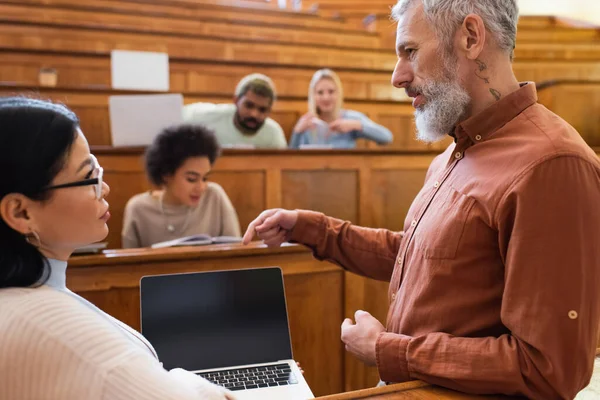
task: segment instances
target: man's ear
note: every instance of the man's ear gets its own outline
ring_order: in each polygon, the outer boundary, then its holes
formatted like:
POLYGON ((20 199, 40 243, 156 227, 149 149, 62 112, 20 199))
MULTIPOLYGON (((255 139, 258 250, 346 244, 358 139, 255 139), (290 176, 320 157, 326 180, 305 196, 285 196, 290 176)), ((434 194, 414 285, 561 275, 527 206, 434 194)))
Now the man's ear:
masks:
POLYGON ((32 200, 21 194, 12 193, 3 197, 0 203, 0 216, 9 227, 18 232, 24 235, 29 234, 32 230, 36 230, 32 226, 32 220, 30 214, 30 209, 32 204, 32 200))
POLYGON ((240 98, 239 96, 234 96, 233 98, 233 102, 236 106, 240 98))
POLYGON ((479 15, 474 14, 470 14, 465 17, 462 24, 457 32, 459 36, 458 41, 459 51, 463 52, 469 60, 473 60, 477 59, 483 51, 485 45, 487 34, 483 20, 479 15))

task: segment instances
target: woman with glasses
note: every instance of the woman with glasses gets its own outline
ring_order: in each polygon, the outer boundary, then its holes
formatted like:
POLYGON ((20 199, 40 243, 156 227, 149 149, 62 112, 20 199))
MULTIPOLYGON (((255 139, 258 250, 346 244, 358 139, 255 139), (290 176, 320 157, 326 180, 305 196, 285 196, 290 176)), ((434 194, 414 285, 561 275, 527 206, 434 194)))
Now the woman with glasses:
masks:
POLYGON ((90 151, 76 116, 63 106, 43 101, 23 98, 0 98, 0 168, 6 173, 0 174, 0 370, 2 374, 0 399, 72 400, 89 399, 232 399, 228 392, 189 372, 179 369, 168 371, 163 369, 152 346, 137 332, 67 289, 65 284, 67 261, 74 249, 104 239, 108 232, 106 223, 110 216, 106 199, 110 187, 102 181, 102 169, 90 151))
POLYGON ((218 143, 213 133, 200 125, 181 125, 166 129, 157 136, 146 152, 145 162, 147 175, 152 185, 158 189, 139 194, 130 199, 125 207, 122 237, 123 248, 148 247, 157 243, 197 234, 204 234, 214 237, 222 236, 241 237, 240 227, 236 211, 223 188, 215 182, 208 181, 208 177, 220 151, 218 143))

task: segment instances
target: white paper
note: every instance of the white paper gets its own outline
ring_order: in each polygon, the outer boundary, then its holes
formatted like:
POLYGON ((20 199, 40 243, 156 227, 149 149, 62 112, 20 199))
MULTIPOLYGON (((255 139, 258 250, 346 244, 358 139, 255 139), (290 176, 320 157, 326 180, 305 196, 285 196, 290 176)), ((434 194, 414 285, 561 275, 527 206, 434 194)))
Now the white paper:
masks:
POLYGON ((169 91, 169 58, 167 53, 114 50, 111 53, 111 64, 112 88, 122 90, 157 91, 169 91))

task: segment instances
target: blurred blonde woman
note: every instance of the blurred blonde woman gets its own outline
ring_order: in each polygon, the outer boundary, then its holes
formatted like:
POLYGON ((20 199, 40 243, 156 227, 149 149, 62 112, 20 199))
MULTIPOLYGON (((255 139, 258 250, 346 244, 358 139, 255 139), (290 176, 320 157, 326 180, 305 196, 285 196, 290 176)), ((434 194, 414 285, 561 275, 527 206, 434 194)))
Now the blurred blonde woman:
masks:
POLYGON ((386 128, 374 122, 362 113, 352 110, 343 109, 343 89, 339 78, 336 73, 329 69, 322 69, 315 72, 309 85, 308 102, 309 111, 299 119, 294 128, 290 148, 296 148, 312 146, 325 146, 333 148, 352 149, 356 147, 356 139, 362 138, 373 141, 379 144, 386 144, 392 141, 392 133, 386 128))

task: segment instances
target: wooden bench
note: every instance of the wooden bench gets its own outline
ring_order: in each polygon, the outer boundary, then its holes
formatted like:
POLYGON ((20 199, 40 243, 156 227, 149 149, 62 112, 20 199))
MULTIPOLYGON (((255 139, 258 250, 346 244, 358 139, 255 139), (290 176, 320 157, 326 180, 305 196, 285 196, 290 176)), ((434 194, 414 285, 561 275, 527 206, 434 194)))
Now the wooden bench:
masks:
POLYGON ((96 29, 121 32, 155 34, 186 38, 218 37, 231 40, 240 39, 258 42, 274 42, 292 44, 306 44, 320 46, 324 43, 342 48, 361 48, 370 49, 379 47, 379 38, 377 34, 359 30, 341 29, 330 30, 322 28, 318 30, 304 27, 253 23, 249 24, 242 21, 230 21, 216 20, 208 16, 196 17, 149 15, 147 11, 141 9, 137 12, 128 10, 101 9, 97 6, 88 7, 84 5, 53 7, 34 3, 30 0, 31 4, 0 4, 0 21, 11 23, 36 24, 60 27, 75 27, 83 29, 96 29))
MULTIPOLYGON (((0 93, 5 95, 20 94, 32 94, 66 103, 80 116, 82 128, 88 136, 92 145, 111 145, 111 140, 108 107, 108 96, 117 94, 134 93, 90 88, 82 89, 40 88, 29 86, 4 84, 0 89, 0 93)), ((540 91, 539 96, 541 102, 576 128, 589 145, 593 147, 600 146, 599 118, 600 112, 600 83, 591 81, 566 83, 540 91)), ((427 144, 415 140, 414 110, 410 102, 370 101, 347 99, 345 107, 363 112, 376 122, 388 127, 393 135, 393 142, 385 146, 389 149, 406 150, 434 150, 443 148, 447 143, 427 144)), ((289 140, 294 125, 307 109, 306 98, 291 98, 281 97, 275 104, 272 116, 281 125, 289 140)), ((186 103, 201 102, 222 103, 231 101, 231 94, 207 95, 183 92, 186 103)), ((378 148, 373 142, 359 141, 361 148, 378 148)))
POLYGON ((92 3, 88 2, 83 4, 74 0, 26 0, 20 1, 12 0, 12 4, 44 4, 59 7, 85 7, 91 9, 126 12, 142 12, 149 15, 159 15, 171 17, 198 18, 209 18, 230 21, 241 21, 249 23, 276 24, 303 27, 308 27, 316 29, 338 29, 347 30, 343 21, 321 17, 315 13, 299 12, 269 8, 257 7, 239 2, 232 2, 220 4, 216 2, 199 1, 187 2, 179 0, 97 0, 92 3))
MULTIPOLYGON (((88 137, 90 143, 94 145, 111 145, 109 110, 108 112, 108 97, 112 95, 137 93, 110 90, 88 89, 73 89, 63 90, 59 88, 40 88, 6 84, 0 87, 0 93, 4 95, 22 94, 51 99, 64 103, 74 110, 80 116, 82 128, 88 137)), ((414 110, 409 102, 355 101, 349 100, 345 102, 347 108, 361 111, 377 122, 389 128, 394 136, 393 142, 385 146, 392 149, 415 150, 439 149, 441 144, 431 145, 415 141, 414 110)), ((307 103, 305 98, 299 99, 292 99, 280 98, 276 103, 271 116, 280 123, 289 139, 293 127, 298 120, 307 110, 307 103)), ((232 101, 232 94, 226 95, 204 96, 183 92, 186 103, 200 102, 223 103, 232 101)), ((378 147, 375 143, 368 143, 363 141, 361 146, 372 148, 378 147)))
MULTIPOLYGON (((168 52, 172 58, 200 61, 218 61, 261 64, 267 63, 292 67, 320 67, 324 65, 334 68, 347 68, 351 66, 357 69, 381 71, 394 69, 396 58, 392 48, 380 49, 351 49, 332 46, 318 46, 299 44, 291 46, 273 42, 258 43, 252 40, 213 38, 183 37, 150 33, 108 31, 99 27, 98 29, 36 25, 32 26, 15 23, 0 24, 0 49, 9 49, 25 51, 57 51, 94 54, 107 54, 114 49, 127 49, 168 52)), ((560 43, 522 43, 517 46, 516 53, 517 60, 554 61, 591 61, 600 59, 600 47, 593 43, 582 43, 566 46, 560 43)))
MULTIPOLYGON (((111 80, 110 57, 106 55, 90 55, 85 53, 65 52, 44 52, 0 51, 0 82, 30 87, 47 86, 40 82, 40 73, 43 69, 56 76, 56 87, 68 89, 84 89, 111 90, 111 80)), ((223 96, 230 99, 238 81, 250 71, 258 71, 266 74, 273 79, 280 97, 302 99, 306 99, 310 80, 314 72, 314 68, 293 68, 284 66, 242 65, 210 61, 188 61, 170 58, 170 91, 191 93, 204 96, 223 96)), ((407 99, 405 91, 394 88, 390 83, 392 71, 367 71, 350 68, 337 70, 344 87, 345 98, 354 101, 403 101, 407 99)), ((528 62, 516 60, 513 67, 520 81, 541 81, 553 79, 581 79, 600 80, 600 62, 528 62)))

